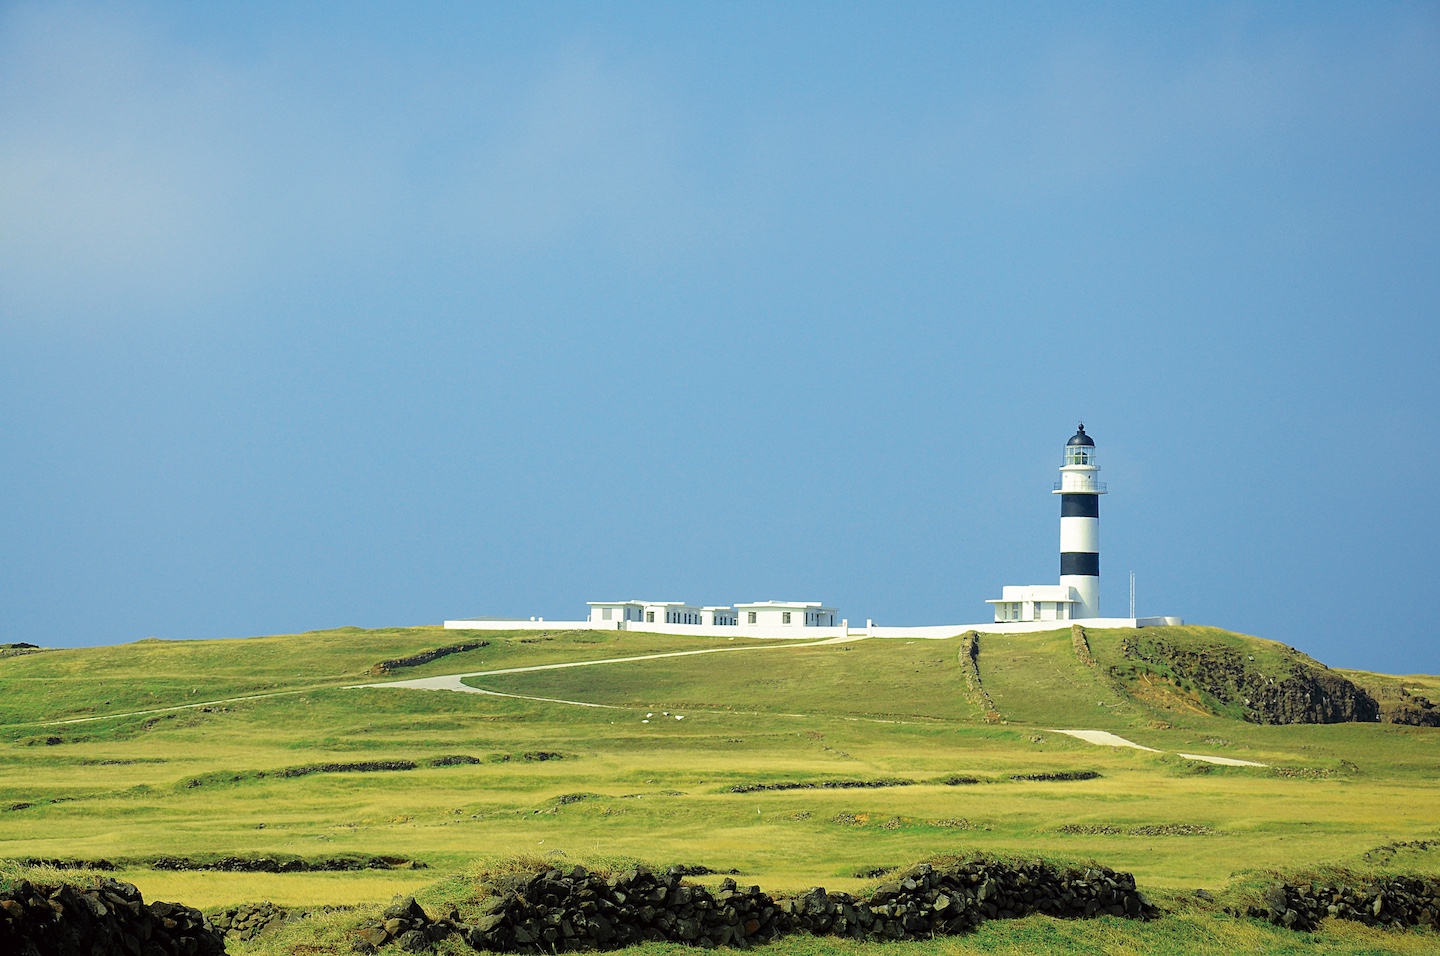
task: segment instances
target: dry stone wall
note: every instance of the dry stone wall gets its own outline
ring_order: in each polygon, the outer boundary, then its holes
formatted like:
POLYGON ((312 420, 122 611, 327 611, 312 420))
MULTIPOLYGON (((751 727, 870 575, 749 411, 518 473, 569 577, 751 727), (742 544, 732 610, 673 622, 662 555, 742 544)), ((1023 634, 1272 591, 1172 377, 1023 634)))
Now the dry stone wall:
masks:
POLYGON ((984 712, 986 721, 997 722, 1002 719, 993 700, 983 686, 978 664, 980 650, 979 643, 979 635, 974 631, 968 631, 962 637, 962 644, 959 654, 959 659, 968 689, 972 697, 984 712))
POLYGON ((95 888, 37 884, 22 880, 0 894, 0 953, 13 956, 224 956, 224 940, 199 911, 176 903, 157 902, 145 903, 139 890, 132 885, 104 877, 95 888))
POLYGON ((479 649, 489 646, 489 641, 478 640, 445 646, 410 656, 382 661, 372 666, 369 673, 373 676, 382 676, 404 668, 420 666, 451 655, 479 649))
POLYGON ((756 886, 742 887, 727 877, 716 892, 683 883, 676 869, 659 875, 639 866, 609 880, 580 868, 543 871, 504 889, 490 904, 482 919, 460 931, 474 948, 506 952, 538 953, 562 950, 608 950, 647 941, 745 948, 796 932, 864 940, 923 939, 972 931, 987 919, 1006 919, 1041 913, 1060 918, 1084 918, 1106 915, 1145 920, 1161 913, 1137 889, 1132 875, 1103 868, 1064 871, 1041 863, 1014 864, 979 860, 948 866, 916 865, 864 898, 817 887, 794 899, 776 900, 756 886))
POLYGON ((1344 883, 1276 883, 1265 891, 1262 905, 1248 907, 1246 915, 1299 931, 1313 931, 1328 917, 1399 929, 1420 926, 1440 929, 1440 883, 1401 876, 1352 886, 1344 883))

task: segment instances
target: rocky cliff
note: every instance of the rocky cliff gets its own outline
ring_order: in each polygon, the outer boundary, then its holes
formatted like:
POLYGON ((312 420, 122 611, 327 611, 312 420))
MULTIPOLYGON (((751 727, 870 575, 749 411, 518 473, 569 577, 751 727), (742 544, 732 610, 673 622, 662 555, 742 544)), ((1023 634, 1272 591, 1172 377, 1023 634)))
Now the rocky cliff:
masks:
MULTIPOLYGON (((1238 708, 1245 720, 1262 724, 1373 722, 1382 719, 1378 702, 1363 688, 1298 652, 1289 650, 1262 666, 1255 664, 1255 656, 1224 644, 1183 643, 1143 634, 1121 641, 1121 656, 1141 669, 1159 673, 1193 687, 1223 705, 1238 708)), ((1122 680, 1129 676, 1122 668, 1112 668, 1112 676, 1122 680)))

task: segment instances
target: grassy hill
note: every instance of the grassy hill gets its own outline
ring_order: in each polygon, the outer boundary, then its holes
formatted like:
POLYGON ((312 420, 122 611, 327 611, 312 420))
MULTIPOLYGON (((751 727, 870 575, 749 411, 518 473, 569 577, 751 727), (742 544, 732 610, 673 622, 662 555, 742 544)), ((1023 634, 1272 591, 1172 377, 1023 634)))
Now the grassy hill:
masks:
POLYGON ((431 884, 445 874, 519 855, 568 861, 637 859, 732 869, 769 890, 860 889, 873 871, 939 854, 982 852, 1100 861, 1133 872, 1150 891, 1218 890, 1268 870, 1384 866, 1435 872, 1440 850, 1395 846, 1440 837, 1440 728, 1381 722, 1270 724, 1235 689, 1278 686, 1309 667, 1362 688, 1393 716, 1401 704, 1422 715, 1440 680, 1332 671, 1281 645, 1203 627, 1089 632, 1082 650, 1069 629, 1033 635, 980 635, 976 662, 994 712, 966 684, 966 640, 871 640, 816 645, 614 632, 474 633, 427 628, 347 629, 241 640, 141 643, 0 657, 0 853, 9 858, 109 858, 148 895, 209 907, 263 898, 294 905, 368 903, 431 884), (271 874, 154 871, 145 862, 161 855, 211 859, 227 855, 307 859, 386 855, 428 868, 271 874), (700 649, 721 653, 466 678, 487 695, 352 685, 700 649), (486 646, 374 677, 375 664, 470 639, 486 646), (1057 730, 1107 730, 1154 751, 1094 746, 1057 730), (1234 758, 1266 766, 1221 766, 1178 756, 1183 753, 1234 758))

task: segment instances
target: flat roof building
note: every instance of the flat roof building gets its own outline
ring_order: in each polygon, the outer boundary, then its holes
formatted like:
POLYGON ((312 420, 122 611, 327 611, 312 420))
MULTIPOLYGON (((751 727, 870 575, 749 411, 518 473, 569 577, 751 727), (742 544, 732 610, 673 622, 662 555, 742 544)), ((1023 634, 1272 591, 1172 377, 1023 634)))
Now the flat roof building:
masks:
POLYGON ((992 599, 985 602, 994 606, 994 621, 999 623, 1042 621, 1067 621, 1077 616, 1074 612, 1079 597, 1069 585, 1027 585, 1023 586, 1002 586, 1002 599, 992 599))
POLYGON ((683 602, 660 602, 634 600, 615 602, 587 602, 590 608, 589 622, 612 624, 619 622, 685 624, 701 625, 705 610, 714 610, 689 605, 683 602))
POLYGON ((780 626, 811 627, 833 627, 840 623, 837 610, 817 602, 798 602, 766 601, 735 605, 740 627, 755 626, 765 627, 780 626))

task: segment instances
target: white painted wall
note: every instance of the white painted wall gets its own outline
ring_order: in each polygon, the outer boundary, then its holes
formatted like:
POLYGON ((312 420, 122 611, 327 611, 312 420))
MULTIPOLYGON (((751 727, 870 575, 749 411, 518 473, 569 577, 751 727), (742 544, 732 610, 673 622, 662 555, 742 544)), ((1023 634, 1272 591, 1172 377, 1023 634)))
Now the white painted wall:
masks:
POLYGON ((1145 618, 1094 618, 1060 621, 967 624, 887 627, 868 622, 866 628, 850 628, 847 623, 834 627, 787 626, 736 628, 661 623, 652 625, 618 622, 601 625, 590 621, 446 620, 443 625, 448 629, 501 631, 506 630, 554 631, 577 630, 627 630, 632 632, 715 637, 816 640, 869 637, 891 639, 946 639, 972 630, 981 633, 1028 633, 1061 629, 1074 624, 1097 628, 1137 628, 1184 624, 1179 617, 1149 617, 1145 618))
POLYGON ((1062 575, 1060 579, 1062 584, 1073 589, 1079 602, 1073 609, 1077 617, 1097 617, 1099 613, 1099 577, 1086 575, 1062 575))

